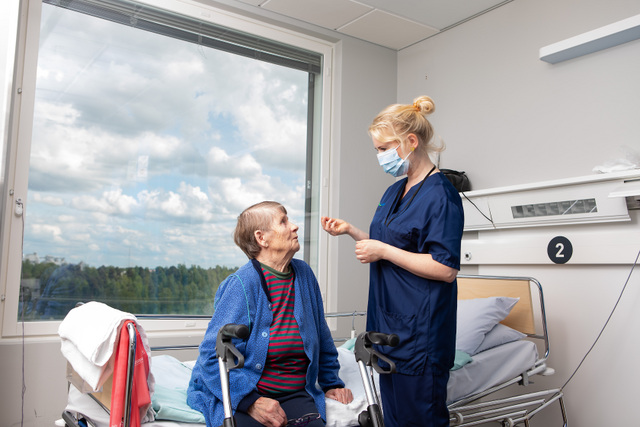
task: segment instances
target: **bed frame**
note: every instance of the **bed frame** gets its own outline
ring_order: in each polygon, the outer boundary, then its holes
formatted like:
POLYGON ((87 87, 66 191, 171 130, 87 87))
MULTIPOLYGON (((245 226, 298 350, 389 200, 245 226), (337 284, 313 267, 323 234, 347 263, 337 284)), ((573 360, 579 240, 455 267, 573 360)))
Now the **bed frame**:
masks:
POLYGON ((501 398, 490 399, 489 396, 514 384, 525 386, 529 385, 529 378, 534 375, 552 375, 555 371, 546 364, 549 353, 549 342, 543 293, 540 283, 532 277, 514 277, 458 275, 458 300, 501 296, 520 298, 508 316, 501 323, 526 334, 528 338, 541 342, 544 347, 544 356, 538 359, 533 367, 512 379, 471 396, 449 404, 450 426, 463 427, 472 426, 492 422, 499 422, 505 427, 510 427, 522 423, 528 427, 533 416, 555 402, 559 404, 563 421, 563 427, 568 427, 568 422, 561 389, 551 389, 501 398), (538 308, 534 304, 534 297, 538 303, 538 308))

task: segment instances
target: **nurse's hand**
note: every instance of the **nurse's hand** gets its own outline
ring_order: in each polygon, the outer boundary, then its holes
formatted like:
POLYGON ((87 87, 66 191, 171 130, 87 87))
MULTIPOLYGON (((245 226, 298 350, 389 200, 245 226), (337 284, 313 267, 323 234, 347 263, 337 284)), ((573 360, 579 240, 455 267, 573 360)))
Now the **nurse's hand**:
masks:
POLYGON ((351 224, 343 220, 335 218, 325 217, 321 217, 321 224, 324 230, 331 235, 336 236, 346 234, 353 238, 354 240, 358 241, 364 239, 368 239, 369 235, 365 232, 355 227, 351 224))
POLYGON ((383 258, 388 245, 380 241, 371 239, 364 239, 366 240, 361 240, 356 243, 355 251, 356 257, 361 263, 369 263, 377 261, 383 258))
POLYGON ((336 236, 348 233, 349 228, 350 224, 343 220, 335 218, 325 217, 321 217, 321 224, 324 230, 331 235, 336 236))
POLYGON ((265 397, 260 397, 248 408, 247 412, 250 416, 263 425, 269 427, 284 427, 287 423, 287 417, 279 402, 276 400, 265 397))

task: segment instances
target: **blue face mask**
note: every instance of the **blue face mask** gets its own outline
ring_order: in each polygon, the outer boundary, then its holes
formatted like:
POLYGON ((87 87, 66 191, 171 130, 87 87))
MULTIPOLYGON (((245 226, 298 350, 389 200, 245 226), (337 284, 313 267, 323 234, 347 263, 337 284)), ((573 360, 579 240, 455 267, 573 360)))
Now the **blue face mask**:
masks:
POLYGON ((398 156, 397 149, 400 145, 399 143, 398 146, 393 149, 387 150, 381 153, 377 153, 378 162, 382 167, 385 172, 390 174, 395 177, 401 176, 406 174, 408 170, 409 166, 409 161, 407 160, 411 152, 403 159, 398 156))

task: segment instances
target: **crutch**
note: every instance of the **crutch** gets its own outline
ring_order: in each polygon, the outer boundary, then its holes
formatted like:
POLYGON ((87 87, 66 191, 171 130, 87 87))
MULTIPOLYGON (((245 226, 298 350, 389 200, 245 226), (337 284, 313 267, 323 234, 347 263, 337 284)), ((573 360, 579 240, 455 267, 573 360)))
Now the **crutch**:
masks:
POLYGON ((222 427, 235 427, 236 423, 232 412, 228 373, 231 369, 242 368, 244 364, 244 357, 232 342, 232 338, 246 339, 249 335, 249 328, 241 324, 227 324, 219 329, 216 341, 216 352, 218 359, 220 378, 223 400, 224 413, 225 417, 223 422, 222 427))
POLYGON ((391 374, 395 372, 396 368, 393 362, 375 350, 371 345, 384 345, 395 347, 399 342, 399 337, 395 334, 387 334, 370 331, 362 333, 357 337, 355 345, 355 355, 359 368, 368 404, 367 410, 360 413, 358 417, 358 422, 361 427, 383 427, 384 425, 380 404, 373 379, 371 368, 380 374, 391 374), (390 366, 385 369, 379 365, 380 359, 390 366))

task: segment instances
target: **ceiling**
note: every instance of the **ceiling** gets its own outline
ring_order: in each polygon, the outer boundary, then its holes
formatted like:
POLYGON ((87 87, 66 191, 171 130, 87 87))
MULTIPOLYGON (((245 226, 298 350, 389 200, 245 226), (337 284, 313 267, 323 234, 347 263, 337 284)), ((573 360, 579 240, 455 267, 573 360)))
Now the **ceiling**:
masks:
POLYGON ((339 0, 235 0, 247 4, 335 31, 393 49, 399 50, 432 36, 513 0, 339 0))

